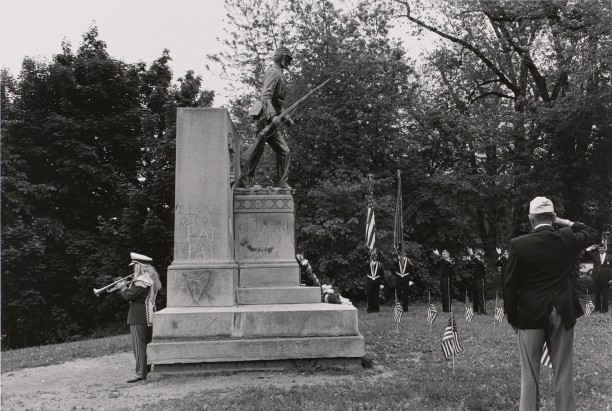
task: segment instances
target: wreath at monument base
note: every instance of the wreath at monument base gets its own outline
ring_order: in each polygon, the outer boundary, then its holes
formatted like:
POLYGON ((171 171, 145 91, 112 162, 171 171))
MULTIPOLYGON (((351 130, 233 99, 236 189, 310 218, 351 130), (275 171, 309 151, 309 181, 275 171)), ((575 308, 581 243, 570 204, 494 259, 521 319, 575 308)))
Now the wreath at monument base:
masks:
POLYGON ((346 304, 353 305, 349 299, 343 297, 333 289, 331 285, 325 284, 321 286, 322 298, 322 302, 326 303, 335 304, 346 304))

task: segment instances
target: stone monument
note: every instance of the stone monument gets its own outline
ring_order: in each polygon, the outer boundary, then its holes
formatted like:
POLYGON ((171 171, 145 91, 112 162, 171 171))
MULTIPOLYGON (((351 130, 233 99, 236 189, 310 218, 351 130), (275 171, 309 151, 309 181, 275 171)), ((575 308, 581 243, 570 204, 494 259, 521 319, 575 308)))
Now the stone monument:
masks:
POLYGON ((295 228, 294 205, 291 189, 235 189, 235 182, 240 178, 239 153, 241 140, 225 108, 180 108, 177 116, 174 260, 168 269, 167 284, 167 308, 154 314, 153 341, 147 346, 148 362, 154 366, 149 378, 175 373, 201 373, 287 367, 303 361, 344 367, 359 366, 364 355, 364 340, 358 330, 357 310, 351 305, 321 303, 320 287, 300 286, 299 267, 295 259, 295 228))

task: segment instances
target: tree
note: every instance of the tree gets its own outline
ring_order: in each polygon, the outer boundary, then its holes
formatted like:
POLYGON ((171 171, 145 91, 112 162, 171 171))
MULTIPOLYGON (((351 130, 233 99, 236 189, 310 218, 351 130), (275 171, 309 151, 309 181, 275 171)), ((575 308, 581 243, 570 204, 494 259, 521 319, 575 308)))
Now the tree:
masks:
MULTIPOLYGON (((456 164, 438 173, 441 182, 456 181, 442 193, 467 195, 474 206, 471 211, 459 206, 452 209, 469 212, 464 226, 478 228, 472 237, 490 244, 506 240, 525 229, 526 204, 537 194, 552 197, 560 212, 602 228, 610 222, 610 215, 600 207, 610 199, 610 162, 601 161, 601 153, 611 154, 610 145, 605 133, 609 128, 609 108, 610 80, 603 73, 609 69, 609 20, 609 5, 599 2, 576 3, 539 1, 524 3, 501 1, 436 2, 438 14, 425 13, 424 4, 402 0, 403 16, 416 27, 431 31, 447 41, 442 49, 430 56, 430 74, 437 86, 434 93, 444 99, 436 106, 430 105, 417 116, 426 134, 436 132, 429 144, 424 142, 425 152, 432 153, 450 139, 454 146, 446 153, 446 158, 456 157, 456 164), (449 131, 459 136, 459 141, 450 138, 449 131), (426 121, 431 118, 443 120, 437 124, 426 121), (590 148, 594 146, 600 147, 596 155, 590 148)), ((451 197, 442 195, 442 203, 454 203, 451 197)))
POLYGON ((49 64, 25 58, 18 82, 2 72, 2 237, 2 326, 7 345, 12 347, 62 341, 71 336, 90 333, 94 328, 124 321, 124 302, 117 296, 95 299, 91 288, 109 284, 115 276, 126 276, 129 252, 134 250, 153 255, 162 275, 172 259, 172 240, 174 197, 174 172, 176 107, 182 106, 194 107, 211 104, 215 93, 201 89, 201 78, 190 71, 180 81, 181 87, 171 84, 170 56, 167 50, 148 68, 144 63, 130 64, 111 58, 94 25, 83 37, 83 42, 74 54, 69 43, 62 44, 62 50, 49 64))

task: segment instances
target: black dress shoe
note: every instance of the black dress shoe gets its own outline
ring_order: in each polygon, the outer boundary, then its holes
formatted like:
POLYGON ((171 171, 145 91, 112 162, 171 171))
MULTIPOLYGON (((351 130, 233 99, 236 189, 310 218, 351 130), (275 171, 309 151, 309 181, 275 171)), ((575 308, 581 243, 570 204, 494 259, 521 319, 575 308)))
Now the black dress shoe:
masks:
POLYGON ((147 379, 143 377, 139 377, 137 376, 131 379, 126 381, 128 383, 134 383, 140 381, 146 380, 147 379))

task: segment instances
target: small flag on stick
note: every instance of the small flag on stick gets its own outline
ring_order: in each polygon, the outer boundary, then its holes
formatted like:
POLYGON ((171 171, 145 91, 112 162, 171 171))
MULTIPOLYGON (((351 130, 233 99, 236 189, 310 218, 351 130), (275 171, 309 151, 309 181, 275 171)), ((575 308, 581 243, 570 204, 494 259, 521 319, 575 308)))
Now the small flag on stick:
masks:
POLYGON ((427 313, 427 320, 431 326, 435 320, 437 316, 437 311, 434 304, 431 303, 430 293, 429 296, 429 305, 427 313))
POLYGON ((474 313, 473 309, 470 304, 467 294, 467 290, 466 292, 465 307, 465 317, 467 322, 472 322, 473 316, 474 318, 474 313))
POLYGON ((543 351, 541 359, 541 364, 542 364, 547 367, 552 368, 552 366, 548 350, 546 342, 545 342, 543 346, 543 351))
POLYGON ((586 305, 585 314, 587 316, 591 316, 591 313, 594 311, 595 307, 593 303, 590 298, 589 294, 587 292, 587 301, 586 305))
POLYGON ((494 319, 494 326, 496 321, 502 323, 504 318, 504 313, 503 304, 501 305, 502 306, 498 305, 499 300, 496 292, 495 310, 494 319))
POLYGON ((456 324, 452 311, 451 311, 445 331, 443 336, 441 345, 443 353, 446 358, 463 351, 458 340, 458 336, 456 324))
POLYGON ((394 308, 395 316, 395 321, 399 324, 401 320, 401 317, 403 313, 402 303, 396 300, 395 309, 394 308))
POLYGON ((495 312, 495 318, 498 322, 502 323, 504 318, 504 312, 502 307, 500 306, 501 307, 496 307, 495 312))

